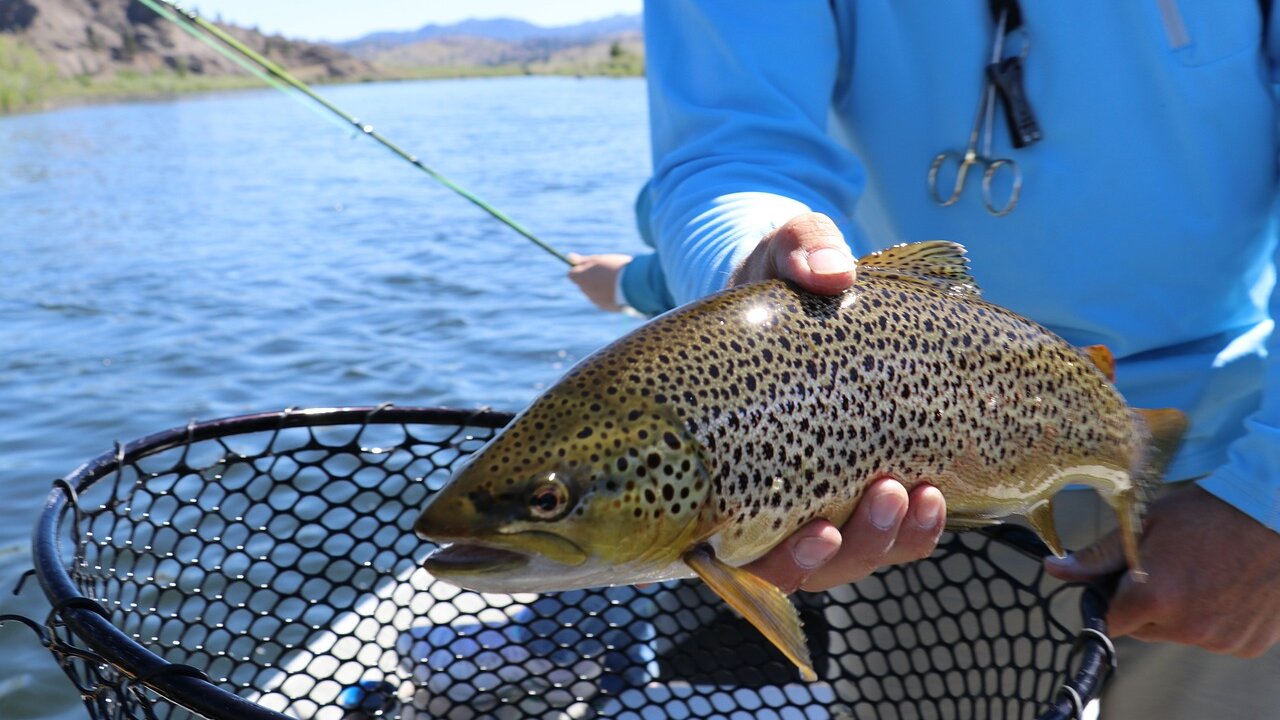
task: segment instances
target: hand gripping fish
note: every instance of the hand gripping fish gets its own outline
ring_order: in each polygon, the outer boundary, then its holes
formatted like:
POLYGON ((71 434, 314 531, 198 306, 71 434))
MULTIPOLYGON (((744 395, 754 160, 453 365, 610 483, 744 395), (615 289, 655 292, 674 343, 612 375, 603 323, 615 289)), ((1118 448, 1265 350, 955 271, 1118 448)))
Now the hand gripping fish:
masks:
POLYGON ((1157 481, 1187 425, 1177 410, 1130 410, 1109 381, 1111 356, 1100 346, 1081 352, 1039 325, 981 299, 960 245, 935 241, 898 246, 860 259, 854 286, 839 296, 816 296, 777 280, 731 289, 665 314, 583 360, 478 452, 428 503, 415 524, 418 535, 445 546, 426 560, 434 577, 483 593, 544 592, 697 576, 766 635, 798 667, 805 680, 815 679, 797 612, 781 590, 741 568, 818 516, 840 525, 849 517, 866 486, 889 475, 906 485, 934 484, 947 499, 949 527, 974 527, 1022 514, 1056 554, 1064 552, 1053 523, 1051 498, 1068 483, 1095 487, 1118 514, 1129 568, 1140 574, 1137 536, 1145 490, 1157 481))

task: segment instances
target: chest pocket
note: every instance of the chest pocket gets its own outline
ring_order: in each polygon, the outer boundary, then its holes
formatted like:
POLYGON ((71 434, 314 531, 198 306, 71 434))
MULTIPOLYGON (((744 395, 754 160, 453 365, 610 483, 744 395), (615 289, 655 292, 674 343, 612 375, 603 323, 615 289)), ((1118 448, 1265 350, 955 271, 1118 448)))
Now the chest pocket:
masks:
POLYGON ((1152 0, 1157 7, 1169 47, 1182 64, 1193 67, 1211 63, 1247 50, 1256 50, 1262 37, 1260 0, 1152 0))

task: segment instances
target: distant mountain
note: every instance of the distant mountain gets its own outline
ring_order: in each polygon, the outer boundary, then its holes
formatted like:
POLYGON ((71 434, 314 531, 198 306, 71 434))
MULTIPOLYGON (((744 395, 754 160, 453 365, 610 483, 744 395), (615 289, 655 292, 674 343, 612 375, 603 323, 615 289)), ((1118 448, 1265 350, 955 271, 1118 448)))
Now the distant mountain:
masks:
POLYGON ((390 49, 429 41, 465 37, 511 43, 523 43, 535 40, 554 40, 570 42, 595 40, 612 35, 639 34, 643 28, 640 15, 617 15, 611 17, 568 26, 544 27, 521 20, 507 18, 482 20, 467 20, 451 25, 428 24, 416 30, 379 32, 337 44, 341 48, 357 56, 372 57, 390 49))

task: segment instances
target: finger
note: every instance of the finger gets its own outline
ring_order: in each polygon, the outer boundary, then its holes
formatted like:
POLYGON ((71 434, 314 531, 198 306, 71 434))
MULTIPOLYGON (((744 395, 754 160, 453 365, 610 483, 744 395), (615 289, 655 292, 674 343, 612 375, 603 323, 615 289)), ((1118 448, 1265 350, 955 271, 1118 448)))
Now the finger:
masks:
MULTIPOLYGON (((1045 560, 1045 569, 1054 577, 1069 582, 1084 582, 1097 580, 1124 570, 1127 566, 1119 531, 1113 531, 1082 550, 1069 554, 1065 558, 1049 557, 1045 560)), ((1127 575, 1124 580, 1130 580, 1127 575)))
MULTIPOLYGON (((1125 633, 1128 637, 1145 642, 1159 642, 1164 641, 1163 634, 1155 624, 1146 624, 1125 633)), ((1117 638, 1121 635, 1112 630, 1110 624, 1108 624, 1107 633, 1110 637, 1117 638)))
POLYGON ((838 294, 853 284, 855 269, 855 263, 849 248, 837 226, 827 216, 817 213, 810 213, 794 218, 778 229, 772 241, 771 261, 777 276, 794 281, 806 290, 823 294, 838 294))
POLYGON ((929 485, 921 485, 912 490, 909 496, 909 507, 908 512, 901 525, 890 551, 885 558, 885 564, 896 564, 910 562, 924 558, 932 553, 943 530, 946 508, 945 498, 937 488, 929 485))
POLYGON ((818 568, 832 557, 840 549, 842 542, 841 534, 831 523, 823 519, 817 519, 807 524, 795 532, 781 544, 747 566, 749 570, 788 593, 794 592, 818 568))
POLYGON ((572 265, 577 265, 587 258, 586 257, 572 252, 567 254, 568 259, 572 265))
POLYGON ((1137 582, 1127 573, 1120 580, 1112 597, 1107 615, 1108 633, 1114 637, 1130 635, 1149 641, 1181 640, 1187 629, 1184 624, 1170 622, 1166 609, 1174 606, 1166 591, 1161 590, 1158 582, 1137 582))
POLYGON ((893 545, 908 508, 908 494, 900 482, 886 477, 870 486, 851 517, 840 530, 843 540, 841 547, 830 560, 812 573, 801 585, 804 590, 818 591, 860 580, 873 572, 884 563, 893 545))
POLYGON ((1130 577, 1124 576, 1119 582, 1111 600, 1107 615, 1107 624, 1108 634, 1114 638, 1141 632, 1144 637, 1139 639, 1153 638, 1157 631, 1156 627, 1141 609, 1144 604, 1136 593, 1135 584, 1130 577))

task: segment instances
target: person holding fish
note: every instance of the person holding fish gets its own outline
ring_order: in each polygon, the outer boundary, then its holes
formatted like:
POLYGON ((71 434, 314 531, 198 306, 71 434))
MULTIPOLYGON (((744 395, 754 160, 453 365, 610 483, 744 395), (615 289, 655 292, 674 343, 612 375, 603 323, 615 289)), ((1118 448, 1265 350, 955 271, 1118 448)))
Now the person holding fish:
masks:
MULTIPOLYGON (((1258 0, 1166 0, 1138 3, 900 2, 708 2, 647 2, 645 16, 654 173, 636 205, 642 233, 655 255, 579 257, 569 276, 598 307, 655 314, 732 286, 782 277, 813 293, 833 295, 852 287, 864 269, 855 259, 899 243, 941 238, 964 244, 985 299, 1023 314, 1077 346, 1106 345, 1117 360, 1117 387, 1133 407, 1178 408, 1191 420, 1189 429, 1165 474, 1166 487, 1149 509, 1139 551, 1148 578, 1121 578, 1108 618, 1121 655, 1121 670, 1101 706, 1105 717, 1280 717, 1280 348, 1271 336, 1276 313, 1277 81, 1280 77, 1280 17, 1258 0)), ((780 588, 821 590, 927 554, 950 517, 938 488, 884 477, 868 487, 847 523, 813 520, 748 567, 780 588)), ((1059 525, 1078 552, 1048 562, 1049 572, 1065 580, 1097 579, 1126 568, 1120 533, 1098 537, 1108 515, 1089 491, 1058 495, 1059 525)))

